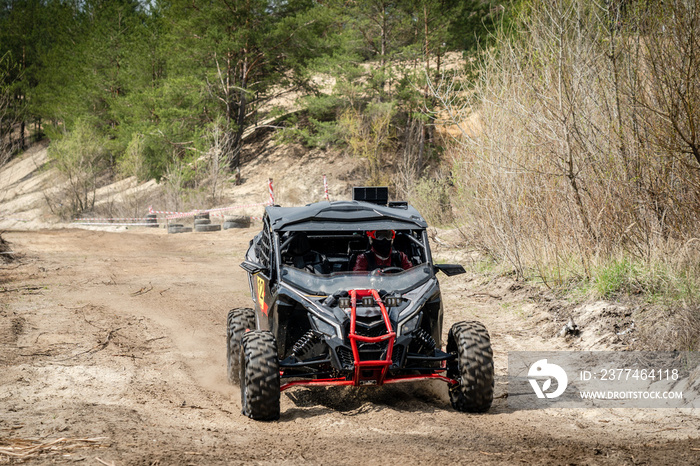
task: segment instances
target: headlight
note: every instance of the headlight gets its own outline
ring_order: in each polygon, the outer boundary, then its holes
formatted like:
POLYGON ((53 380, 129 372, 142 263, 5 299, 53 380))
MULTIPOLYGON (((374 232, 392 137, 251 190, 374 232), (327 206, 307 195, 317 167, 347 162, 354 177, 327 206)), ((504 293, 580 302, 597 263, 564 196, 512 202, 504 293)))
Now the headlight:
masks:
POLYGON ((309 315, 310 318, 315 328, 320 332, 324 334, 332 337, 337 336, 337 333, 335 327, 321 319, 313 315, 309 315))
POLYGON ((399 296, 390 296, 385 298, 385 302, 387 307, 397 307, 404 303, 404 298, 403 298, 399 296))
POLYGON ((400 330, 400 335, 405 335, 415 330, 418 326, 421 320, 422 312, 418 312, 415 316, 412 317, 401 325, 400 330))

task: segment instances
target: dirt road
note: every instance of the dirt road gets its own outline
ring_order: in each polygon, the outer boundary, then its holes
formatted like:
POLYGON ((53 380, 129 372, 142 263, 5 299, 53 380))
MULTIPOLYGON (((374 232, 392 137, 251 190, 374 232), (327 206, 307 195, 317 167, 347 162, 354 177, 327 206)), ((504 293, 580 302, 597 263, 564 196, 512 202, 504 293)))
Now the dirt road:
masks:
MULTIPOLYGON (((227 383, 225 364, 225 321, 228 308, 250 304, 245 275, 238 265, 254 230, 172 235, 156 229, 115 232, 68 230, 4 233, 4 237, 24 256, 18 263, 0 266, 0 447, 26 447, 54 441, 53 448, 39 448, 26 461, 31 464, 71 463, 84 460, 81 464, 198 464, 281 463, 301 464, 456 463, 501 464, 700 464, 700 415, 687 410, 580 410, 512 411, 504 398, 507 351, 518 349, 561 349, 566 343, 540 333, 535 313, 526 295, 493 289, 500 284, 485 284, 465 276, 442 280, 446 298, 446 330, 454 321, 479 318, 490 330, 496 357, 496 399, 489 413, 477 416, 452 411, 443 385, 400 385, 362 389, 295 389, 282 393, 282 419, 272 423, 253 422, 240 414, 239 389, 227 383)), ((0 452, 0 464, 21 460, 0 452)))

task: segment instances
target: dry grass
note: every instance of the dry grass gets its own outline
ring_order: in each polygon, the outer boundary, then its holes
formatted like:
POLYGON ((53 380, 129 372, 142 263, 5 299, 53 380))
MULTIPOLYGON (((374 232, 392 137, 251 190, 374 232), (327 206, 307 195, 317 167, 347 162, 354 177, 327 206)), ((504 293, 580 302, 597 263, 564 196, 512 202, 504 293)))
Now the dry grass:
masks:
POLYGON ((103 436, 98 438, 60 438, 48 441, 11 438, 0 438, 0 463, 14 461, 22 461, 33 458, 37 458, 41 455, 66 455, 72 453, 77 449, 86 448, 93 448, 102 446, 105 439, 103 436))
POLYGON ((567 268, 572 264, 589 278, 597 260, 620 253, 648 263, 693 241, 700 228, 700 161, 693 154, 700 145, 700 134, 687 137, 686 128, 700 120, 700 77, 697 70, 684 70, 682 63, 700 60, 700 1, 678 22, 682 1, 652 12, 630 13, 615 12, 581 0, 560 0, 535 7, 522 20, 522 34, 515 39, 504 36, 497 51, 486 51, 476 87, 468 93, 451 81, 433 89, 456 125, 462 124, 464 114, 478 108, 482 130, 476 134, 466 128, 448 151, 452 161, 452 175, 457 188, 455 211, 461 224, 470 225, 466 239, 484 251, 510 263, 520 276, 537 274, 551 263, 567 268), (684 86, 691 99, 671 93, 670 87, 684 86), (683 42, 697 43, 697 49, 687 50, 674 46, 683 42), (651 39, 664 30, 667 42, 651 39))
POLYGON ((551 288, 582 287, 599 297, 642 296, 646 301, 663 302, 675 310, 667 331, 658 332, 662 341, 678 341, 687 346, 697 346, 697 304, 700 290, 700 134, 696 129, 700 118, 700 14, 700 0, 675 0, 640 8, 619 9, 620 3, 598 3, 579 0, 559 0, 532 4, 520 19, 517 36, 503 31, 496 49, 484 51, 476 82, 465 88, 466 78, 434 83, 433 92, 458 135, 447 151, 451 161, 451 176, 437 183, 454 182, 453 213, 467 243, 500 263, 508 263, 518 277, 539 280, 551 288), (479 131, 463 126, 478 112, 479 131))

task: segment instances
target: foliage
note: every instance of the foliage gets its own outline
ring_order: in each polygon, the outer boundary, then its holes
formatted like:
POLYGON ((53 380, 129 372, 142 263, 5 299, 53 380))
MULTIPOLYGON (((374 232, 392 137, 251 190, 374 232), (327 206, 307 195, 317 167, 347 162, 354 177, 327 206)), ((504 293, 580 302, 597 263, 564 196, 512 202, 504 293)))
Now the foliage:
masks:
POLYGON ((62 214, 78 215, 93 208, 95 201, 95 193, 98 187, 98 179, 107 164, 107 154, 105 150, 105 139, 99 135, 91 125, 84 121, 79 120, 72 131, 50 145, 49 156, 62 175, 65 188, 63 193, 61 193, 57 202, 62 208, 65 204, 65 208, 59 210, 62 214))
POLYGON ((369 184, 383 186, 388 184, 388 174, 382 171, 382 154, 388 150, 392 142, 391 121, 395 111, 393 103, 374 103, 367 106, 362 113, 352 108, 345 111, 341 116, 339 124, 346 137, 349 146, 353 154, 368 161, 369 169, 369 184))

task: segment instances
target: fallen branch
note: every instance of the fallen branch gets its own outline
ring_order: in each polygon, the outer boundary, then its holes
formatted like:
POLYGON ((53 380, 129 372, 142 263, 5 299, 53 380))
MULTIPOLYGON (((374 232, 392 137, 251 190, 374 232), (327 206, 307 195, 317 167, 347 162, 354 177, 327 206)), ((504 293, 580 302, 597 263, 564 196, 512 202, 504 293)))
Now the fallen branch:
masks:
POLYGON ((468 298, 471 297, 489 297, 493 299, 500 300, 503 298, 500 296, 485 292, 477 292, 464 296, 468 298))
POLYGON ((91 353, 95 353, 102 350, 106 348, 115 334, 121 329, 121 327, 110 331, 105 341, 100 343, 89 349, 78 353, 63 359, 58 360, 59 362, 68 360, 79 356, 85 354, 91 353))
POLYGON ((28 286, 24 286, 15 288, 4 288, 0 289, 0 293, 12 292, 27 291, 36 291, 41 290, 45 288, 45 286, 38 286, 26 285, 28 286))
POLYGON ((158 337, 145 340, 144 343, 149 343, 163 339, 168 338, 165 336, 160 336, 162 337, 158 337))
POLYGON ((131 293, 132 298, 133 297, 142 295, 147 293, 153 290, 153 286, 149 281, 149 287, 143 287, 139 290, 135 292, 131 293))
POLYGON ((104 461, 98 457, 95 457, 96 460, 102 464, 108 466, 115 466, 115 463, 113 461, 110 463, 108 463, 104 461))

